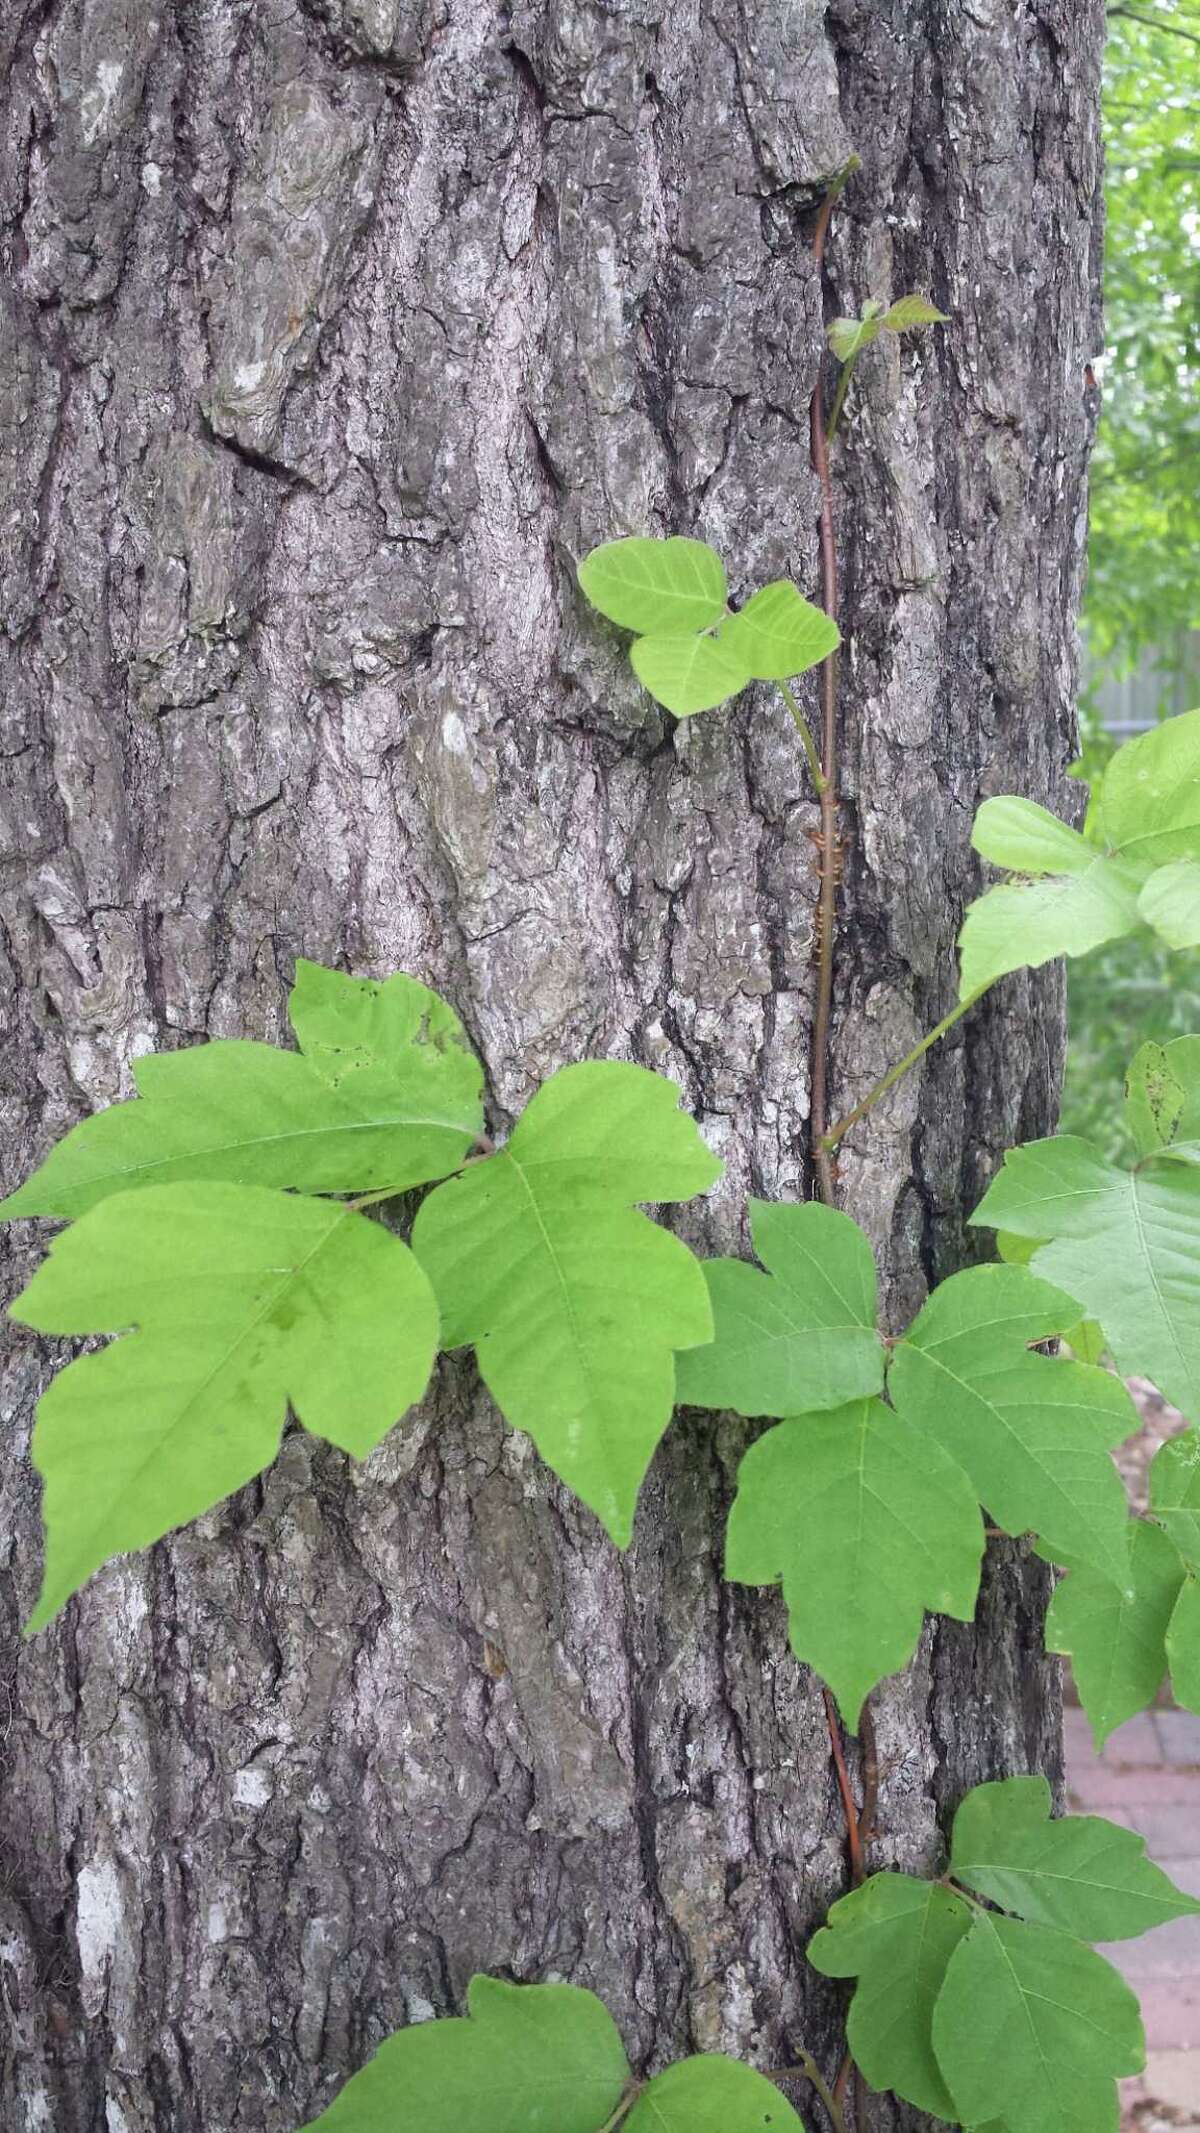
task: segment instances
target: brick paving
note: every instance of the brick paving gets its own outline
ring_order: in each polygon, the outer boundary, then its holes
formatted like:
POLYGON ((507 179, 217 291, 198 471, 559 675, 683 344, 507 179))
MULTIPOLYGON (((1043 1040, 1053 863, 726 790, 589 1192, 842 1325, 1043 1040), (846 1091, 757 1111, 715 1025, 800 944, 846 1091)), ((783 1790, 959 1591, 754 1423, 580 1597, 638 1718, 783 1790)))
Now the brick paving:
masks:
MULTIPOLYGON (((1200 1898, 1200 1717, 1167 1708, 1143 1713, 1115 1732, 1097 1757, 1083 1712, 1070 1707, 1066 1714, 1067 1779, 1071 1806, 1075 1811, 1099 1813, 1144 1835, 1150 1854, 1181 1888, 1200 1898)), ((1172 1921, 1139 1940, 1118 1943, 1104 1949, 1139 1995, 1147 2037, 1147 2068, 1141 2079, 1124 2084, 1125 2125, 1144 2133, 1200 2133, 1200 1917, 1172 1921)))

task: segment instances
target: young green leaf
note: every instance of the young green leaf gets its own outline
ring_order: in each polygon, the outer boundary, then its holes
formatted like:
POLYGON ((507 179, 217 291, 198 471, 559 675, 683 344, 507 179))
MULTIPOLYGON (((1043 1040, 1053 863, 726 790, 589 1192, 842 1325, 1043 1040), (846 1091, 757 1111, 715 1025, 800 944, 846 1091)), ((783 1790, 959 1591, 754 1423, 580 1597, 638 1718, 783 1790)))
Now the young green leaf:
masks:
POLYGON ((1108 1449, 1135 1431, 1137 1419, 1126 1389, 1106 1372, 1077 1362, 1030 1353, 1029 1344, 1066 1331, 1080 1316, 1073 1299, 1018 1266, 969 1268, 938 1286, 892 1357, 887 1388, 897 1408, 927 1440, 936 1440, 969 1476, 980 1500, 1009 1532, 1037 1531, 1051 1554, 1061 1551, 1124 1583, 1127 1575, 1127 1501, 1108 1449))
POLYGON ((725 614, 727 599, 726 573, 720 558, 708 545, 696 539, 674 536, 666 539, 635 537, 613 540, 594 549, 579 566, 579 583, 591 605, 611 621, 640 635, 706 629, 725 614))
POLYGON ((252 1187, 192 1182, 107 1198, 58 1238, 11 1313, 20 1322, 55 1335, 134 1331, 61 1371, 40 1402, 33 1454, 45 1482, 46 1561, 41 1594, 29 1627, 40 1628, 106 1559, 147 1546, 239 1488, 272 1460, 290 1403, 305 1428, 363 1459, 425 1388, 437 1345, 437 1312, 429 1283, 410 1251, 383 1227, 338 1205, 252 1187))
POLYGON ((622 2133, 803 2133, 802 2122, 788 2101, 770 2081, 746 2065, 721 2055, 701 2054, 677 2062, 652 2079, 639 2096, 628 2118, 622 2121, 622 2133))
POLYGON ((777 581, 762 588, 720 629, 719 645, 741 663, 752 678, 781 681, 821 663, 842 641, 836 623, 820 608, 805 600, 790 581, 777 581))
MULTIPOLYGON (((1174 1048, 1147 1041, 1140 1047, 1130 1064, 1125 1077, 1125 1117, 1139 1157, 1151 1153, 1173 1141, 1183 1113, 1186 1099, 1185 1086, 1176 1072, 1171 1054, 1174 1048)), ((1189 1044, 1194 1040, 1177 1040, 1189 1044)))
POLYGON ((966 1000, 1002 976, 1025 967, 1036 968, 1060 956, 1076 956, 1135 930, 1138 923, 1138 879, 1114 860, 1093 857, 1087 871, 1051 877, 1025 884, 1002 884, 988 890, 968 907, 960 933, 960 1000, 966 1000))
POLYGON ((403 975, 375 985, 301 963, 290 1012, 306 1054, 230 1039, 134 1062, 138 1099, 117 1104, 76 1125, 28 1181, 0 1205, 0 1215, 77 1217, 112 1194, 137 1187, 200 1179, 337 1193, 409 1188, 457 1169, 481 1129, 481 1069, 467 1048, 458 1020, 435 994, 403 975))
POLYGON ((705 1262, 703 1269, 713 1307, 714 1343, 682 1353, 677 1360, 677 1397, 680 1403, 776 1417, 832 1408, 883 1390, 883 1350, 876 1328, 876 1269, 870 1242, 850 1218, 817 1202, 774 1205, 753 1200, 748 1204, 753 1247, 769 1274, 730 1258, 705 1262))
POLYGON ((831 1906, 826 1924, 808 1945, 808 1960, 825 1976, 858 1978, 847 2027, 847 2043, 871 2088, 890 2091, 938 2119, 953 2120, 956 2111, 933 2050, 933 2013, 950 1958, 970 1927, 973 1912, 965 1900, 943 1886, 896 1873, 875 1875, 831 1906))
POLYGON ((329 2108, 307 2126, 306 2133, 482 2133, 598 2133, 617 2106, 630 2074, 619 2034, 605 2006, 588 1991, 567 1985, 518 1986, 476 1975, 468 1984, 468 2017, 418 2023, 389 2036, 366 2066, 348 2081, 329 2108))
POLYGON ((827 337, 831 351, 844 364, 853 360, 877 338, 883 326, 884 305, 876 299, 869 299, 865 304, 860 318, 836 317, 827 328, 827 337))
POLYGON ((674 1352, 712 1339, 712 1316, 701 1268, 681 1241, 634 1210, 633 1203, 682 1200, 706 1189, 721 1171, 691 1120, 679 1111, 676 1085, 635 1065, 595 1060, 564 1068, 538 1090, 503 1151, 471 1166, 427 1197, 416 1218, 412 1246, 433 1282, 443 1313, 445 1346, 474 1342, 481 1374, 510 1424, 531 1434, 541 1454, 600 1519, 619 1546, 628 1545, 640 1482, 673 1410, 674 1352))
POLYGON ((942 313, 925 298, 918 295, 908 295, 893 302, 884 314, 881 322, 884 327, 899 334, 931 323, 948 323, 948 315, 942 313))
POLYGON ((1166 1632, 1166 1649, 1174 1695, 1178 1704, 1193 1712, 1200 1713, 1200 1580, 1190 1573, 1183 1582, 1166 1632))
POLYGON ((1200 859, 1178 859, 1153 871, 1141 890, 1138 901, 1139 915, 1172 950, 1183 950, 1200 946, 1200 859))
POLYGON ((985 1537, 974 1490, 962 1471, 938 1446, 879 1400, 861 1400, 830 1413, 791 1419, 758 1440, 743 1457, 727 1531, 726 1576, 737 1582, 761 1584, 782 1580, 793 1652, 827 1681, 850 1728, 855 1728, 864 1699, 881 1679, 906 1665, 919 1639, 926 1610, 972 1619, 985 1537))
POLYGON ((1168 718, 1120 747, 1106 767, 1100 805, 1103 830, 1111 847, 1130 858, 1157 867, 1179 859, 1200 859, 1200 709, 1168 718))
POLYGON ((933 2016, 933 2043, 938 2062, 956 2107, 953 2115, 967 2126, 977 2126, 1001 2108, 1008 2133, 1116 2133, 1119 2118, 1114 2078, 1138 2072, 1144 2062, 1144 2041, 1137 1999, 1125 1981, 1101 1956, 1060 1931, 978 1911, 968 1932, 951 1955, 933 2016))
POLYGON ((1046 1650, 1069 1656, 1080 1699, 1091 1725, 1098 1750, 1116 1728, 1152 1702, 1167 1671, 1166 1635, 1184 1580, 1184 1567, 1172 1542, 1155 1524, 1135 1519, 1131 1523, 1128 1577, 1122 1587, 1085 1568, 1076 1569, 1055 1589, 1045 1623, 1046 1650))
POLYGON ((1069 1816, 1051 1820, 1051 1790, 1044 1776, 1027 1776, 980 1785, 965 1797, 954 1818, 949 1874, 981 1896, 1032 1923, 1055 1927, 1088 1941, 1110 1941, 1138 1936, 1169 1920, 1200 1911, 1200 1903, 1177 1890, 1165 1874, 1147 1858, 1143 1837, 1095 1816, 1069 1816))
POLYGON ((1068 826, 1040 805, 1021 798, 1005 795, 986 799, 976 811, 971 840, 974 849, 992 863, 1017 873, 1036 875, 1084 875, 1095 865, 1096 853, 1079 832, 1068 826))
POLYGON ((660 635, 641 637, 631 646, 630 657, 635 673, 654 699, 677 717, 687 717, 719 705, 745 687, 751 678, 750 668, 726 642, 723 631, 717 635, 660 635))
POLYGON ((1152 1460, 1149 1472, 1150 1505, 1154 1517, 1167 1532, 1190 1570, 1200 1575, 1200 1432, 1191 1427, 1162 1444, 1152 1460))
MULTIPOLYGON (((1093 1320, 1081 1320, 1060 1334, 1060 1342, 1069 1348, 1076 1361, 1092 1364, 1100 1363, 1107 1351, 1107 1345, 1101 1328, 1093 1320)), ((997 1231, 995 1240, 998 1256, 1004 1264, 1028 1267, 1038 1247, 1038 1240, 1021 1237, 1005 1231, 997 1231)))
POLYGON ((1102 1326, 1120 1373, 1147 1375, 1164 1396, 1191 1416, 1200 1416, 1200 1170, 1162 1155, 1147 1155, 1132 1172, 1118 1169, 1078 1137, 1062 1135, 1007 1152, 1001 1169, 970 1221, 977 1226, 992 1226, 1041 1240, 1031 1263, 1035 1272, 1060 1285, 1102 1326))

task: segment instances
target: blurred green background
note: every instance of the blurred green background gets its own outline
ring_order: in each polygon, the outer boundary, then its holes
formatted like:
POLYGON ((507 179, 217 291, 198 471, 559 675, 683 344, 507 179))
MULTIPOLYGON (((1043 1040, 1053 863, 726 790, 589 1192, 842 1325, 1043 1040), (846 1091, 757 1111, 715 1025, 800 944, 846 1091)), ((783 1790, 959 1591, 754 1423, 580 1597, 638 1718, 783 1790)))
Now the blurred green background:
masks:
MULTIPOLYGON (((1103 406, 1092 468, 1088 587, 1083 616, 1086 683, 1082 707, 1082 772, 1098 769, 1120 741, 1174 712, 1200 705, 1200 7, 1189 0, 1130 0, 1110 7, 1104 86, 1107 228, 1105 252, 1106 352, 1096 367, 1103 406)), ((1200 952, 1168 954, 1143 933, 1069 964, 1070 1041, 1062 1114, 1063 1130, 1087 1134, 1113 1153, 1126 1153, 1118 1100, 1124 1068, 1139 1043, 1200 1030, 1200 952)))

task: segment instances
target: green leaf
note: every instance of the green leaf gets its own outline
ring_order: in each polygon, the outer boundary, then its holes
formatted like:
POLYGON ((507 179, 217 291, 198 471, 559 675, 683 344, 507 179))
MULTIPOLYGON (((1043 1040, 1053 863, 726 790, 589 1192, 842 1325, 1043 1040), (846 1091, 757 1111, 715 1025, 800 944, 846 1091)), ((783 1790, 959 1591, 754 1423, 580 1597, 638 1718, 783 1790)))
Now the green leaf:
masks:
POLYGON ((1106 1372, 1074 1361, 1032 1354, 1027 1344, 1064 1332, 1080 1315, 1072 1299, 1018 1266, 968 1268, 936 1288, 893 1355, 887 1385, 895 1405, 926 1438, 936 1440, 969 1476, 980 1500, 1010 1533, 1035 1530, 1052 1554, 1061 1550, 1124 1583, 1127 1571, 1127 1506, 1108 1448, 1134 1432, 1138 1420, 1126 1390, 1106 1372))
POLYGON ((1088 1941, 1130 1939, 1172 1919, 1200 1912, 1200 1903, 1177 1890, 1165 1874, 1146 1857, 1145 1839, 1132 1831, 1091 1815, 1051 1819, 1051 1789, 1043 1776, 1027 1776, 981 1785, 965 1797, 954 1819, 949 1874, 985 1898, 1032 1923, 1055 1927, 1088 1941))
POLYGON ((1157 869, 1146 882, 1139 895, 1138 906, 1141 917, 1172 950, 1183 950, 1200 946, 1200 859, 1178 859, 1157 869))
POLYGON ((933 323, 948 323, 948 315, 942 313, 927 299, 918 295, 908 295, 893 302, 884 314, 881 323, 893 332, 899 333, 933 323))
POLYGON ((732 649, 726 647, 724 632, 719 635, 649 636, 637 639, 629 651, 634 671, 649 693, 675 716, 686 717, 717 706, 745 687, 751 678, 750 670, 732 649))
POLYGON ((337 1205, 251 1187, 193 1182, 112 1196, 59 1236, 11 1313, 18 1321, 54 1335, 136 1330, 60 1372, 40 1402, 33 1454, 45 1482, 46 1562, 41 1594, 29 1627, 39 1629, 109 1557, 143 1548, 239 1488, 274 1458, 289 1403, 307 1429, 363 1459, 424 1390, 437 1346, 437 1311, 427 1279, 408 1249, 380 1225, 337 1205))
POLYGON ((1200 1573, 1200 1433, 1192 1427, 1162 1444, 1152 1460, 1149 1472, 1150 1509, 1178 1549, 1185 1562, 1193 1572, 1200 1573))
POLYGON ((1033 1270, 1066 1290, 1103 1329, 1120 1373, 1147 1375, 1163 1395, 1189 1415, 1200 1415, 1200 1170, 1161 1155, 1145 1157, 1132 1173, 1115 1167, 1080 1138, 1062 1135, 1007 1152, 1002 1168, 970 1220, 975 1226, 992 1226, 1047 1241, 1033 1254, 1033 1270))
POLYGON ((951 1955, 970 1927, 972 1914, 967 1902, 943 1886, 892 1872, 873 1876, 831 1907, 827 1923, 808 1945, 808 1960, 825 1976, 858 1978, 846 2032, 850 2051, 872 2089, 890 2091, 939 2119, 954 2119, 954 2105, 934 2055, 932 2035, 933 2013, 951 1955))
POLYGON ((1096 854, 1080 834, 1036 803, 1012 796, 999 796, 985 800, 976 811, 971 840, 974 849, 991 862, 1017 873, 1034 875, 1086 874, 1095 864, 1096 854))
POLYGON ((765 2077, 744 2064, 721 2055, 697 2055, 671 2065, 647 2084, 627 2119, 622 2121, 622 2133, 803 2133, 801 2120, 778 2088, 765 2077))
POLYGON ((1098 1750, 1116 1728, 1153 1701, 1167 1669, 1166 1634, 1185 1574, 1175 1546, 1157 1526, 1136 1518, 1131 1524, 1128 1576, 1123 1588, 1085 1569, 1076 1569, 1055 1589, 1045 1621, 1046 1650, 1070 1657, 1079 1698, 1091 1724, 1098 1750))
POLYGON ((617 2106, 630 2074, 624 2050, 610 2014, 590 1992, 566 1985, 518 1986, 476 1975, 468 1985, 468 2017, 418 2023, 391 2036, 318 2119, 310 2121, 308 2133, 458 2133, 597 2133, 617 2106))
MULTIPOLYGON (((1101 1362, 1107 1351, 1107 1344, 1101 1328, 1093 1320, 1081 1320, 1061 1333, 1060 1339, 1071 1351, 1075 1359, 1083 1363, 1096 1364, 1101 1362)), ((1039 1240, 1022 1237, 1003 1231, 997 1231, 995 1241, 998 1255, 1005 1264, 1027 1267, 1038 1247, 1039 1240)))
POLYGON ((445 1346, 474 1342, 481 1374, 510 1424, 529 1432, 545 1460, 595 1512, 619 1546, 628 1545, 639 1485, 674 1406, 674 1350, 712 1340, 712 1317, 702 1272, 683 1242, 632 1209, 635 1202, 680 1201, 708 1188, 722 1168, 679 1107, 675 1084, 630 1063, 591 1061, 564 1068, 539 1089, 502 1152, 470 1166, 425 1199, 414 1225, 413 1247, 433 1282, 443 1313, 445 1346))
POLYGON ((1000 2098, 1009 2133, 1116 2133, 1118 2112, 1114 2078, 1138 2072, 1144 2062, 1144 2041, 1137 1999, 1122 1977, 1096 1953, 1060 1931, 978 1911, 967 1934, 951 1956, 932 2020, 935 2053, 962 2122, 971 2127, 993 2116, 1000 2098))
POLYGON ((636 537, 613 540, 594 549, 579 566, 579 583, 591 605, 610 620, 640 634, 657 634, 702 629, 718 621, 726 611, 727 583, 722 560, 705 542, 675 536, 665 539, 636 537))
POLYGON ((1116 752, 1106 769, 1101 800, 1103 830, 1111 846, 1130 858, 1157 866, 1181 859, 1200 859, 1200 709, 1166 719, 1153 729, 1129 741, 1116 752))
POLYGON ((1125 1104, 1126 1120, 1139 1155, 1146 1155, 1170 1143, 1175 1137, 1185 1104, 1185 1088, 1175 1071, 1167 1048, 1148 1041, 1140 1047, 1130 1064, 1125 1077, 1125 1104))
POLYGON ((1172 1686, 1176 1702, 1189 1711, 1200 1713, 1200 1581, 1190 1574, 1184 1580, 1166 1632, 1166 1651, 1170 1666, 1172 1686))
POLYGON ((704 1263, 714 1320, 714 1343, 682 1354, 677 1362, 677 1396, 680 1403, 737 1411, 741 1414, 783 1416, 837 1407, 883 1390, 883 1351, 876 1328, 876 1270, 870 1243, 850 1217, 815 1202, 777 1205, 754 1200, 749 1203, 751 1235, 756 1253, 770 1274, 729 1258, 704 1263))
POLYGON ((919 1639, 926 1610, 972 1619, 985 1537, 974 1491, 960 1468, 940 1448, 879 1400, 861 1400, 831 1413, 789 1420, 754 1443, 742 1460, 727 1532, 726 1576, 739 1583, 762 1584, 782 1579, 792 1650, 827 1681, 850 1728, 856 1726, 863 1701, 879 1681, 907 1663, 919 1639))
POLYGON ((804 599, 790 581, 779 581, 763 587, 720 629, 719 645, 741 663, 752 678, 781 681, 820 664, 841 642, 839 627, 823 610, 804 599))
POLYGON ((116 1192, 191 1178, 330 1192, 401 1191, 457 1169, 481 1128, 481 1071, 451 1010, 429 989, 402 975, 377 985, 301 963, 291 1005, 292 1020, 306 1048, 303 1056, 260 1043, 224 1040, 134 1062, 138 1100, 120 1103, 78 1124, 23 1186, 0 1205, 3 1216, 49 1215, 72 1219, 116 1192))
POLYGON ((1002 884, 988 890, 968 907, 960 933, 960 999, 968 999, 1006 974, 1022 968, 1036 968, 1060 956, 1076 956, 1133 931, 1138 922, 1138 880, 1113 859, 1093 858, 1086 872, 1050 877, 1026 884, 1002 884))
POLYGON ((827 328, 827 338, 833 354, 843 363, 851 361, 877 338, 882 329, 884 306, 877 300, 869 300, 864 306, 861 318, 839 317, 833 320, 827 328))

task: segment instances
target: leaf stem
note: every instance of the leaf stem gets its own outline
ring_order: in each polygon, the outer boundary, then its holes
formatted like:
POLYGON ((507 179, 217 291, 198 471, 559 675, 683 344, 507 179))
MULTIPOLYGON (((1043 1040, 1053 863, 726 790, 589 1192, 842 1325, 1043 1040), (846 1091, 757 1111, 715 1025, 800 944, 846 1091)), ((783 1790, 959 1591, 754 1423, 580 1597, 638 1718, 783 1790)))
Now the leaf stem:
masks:
POLYGON ((848 389, 857 359, 856 355, 852 355, 842 366, 833 404, 826 428, 825 435, 827 447, 832 445, 843 410, 848 389))
POLYGON ((977 1002, 988 988, 984 986, 962 1001, 928 1033, 919 1042, 905 1057, 889 1069, 854 1108, 824 1133, 819 1145, 827 1153, 835 1148, 853 1126, 861 1120, 874 1106, 977 1002))
POLYGON ((625 2087, 614 2111, 599 2129, 599 2133, 614 2133, 627 2117, 645 2084, 634 2076, 625 2087))
POLYGON ((809 725, 789 683, 782 679, 778 685, 800 737, 808 763, 810 773, 816 793, 820 797, 823 791, 825 782, 820 759, 809 725))
POLYGON ((830 2121, 834 2133, 846 2133, 844 2116, 831 2088, 826 2082, 817 2063, 810 2053, 801 2046, 797 2048, 797 2062, 795 2066, 768 2070, 763 2077, 777 2084, 801 2074, 815 2090, 830 2121))

